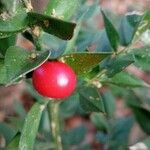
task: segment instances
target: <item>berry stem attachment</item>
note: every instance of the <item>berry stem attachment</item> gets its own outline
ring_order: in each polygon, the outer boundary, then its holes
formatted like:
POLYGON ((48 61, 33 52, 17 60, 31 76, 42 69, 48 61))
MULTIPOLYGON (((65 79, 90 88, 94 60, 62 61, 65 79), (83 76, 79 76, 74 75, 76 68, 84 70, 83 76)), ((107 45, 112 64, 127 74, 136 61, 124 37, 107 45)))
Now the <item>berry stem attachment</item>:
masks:
POLYGON ((63 150, 62 145, 61 134, 60 125, 59 110, 59 104, 61 103, 55 100, 50 100, 49 104, 48 105, 49 116, 50 122, 50 127, 52 135, 53 140, 55 145, 55 149, 58 150, 63 150))

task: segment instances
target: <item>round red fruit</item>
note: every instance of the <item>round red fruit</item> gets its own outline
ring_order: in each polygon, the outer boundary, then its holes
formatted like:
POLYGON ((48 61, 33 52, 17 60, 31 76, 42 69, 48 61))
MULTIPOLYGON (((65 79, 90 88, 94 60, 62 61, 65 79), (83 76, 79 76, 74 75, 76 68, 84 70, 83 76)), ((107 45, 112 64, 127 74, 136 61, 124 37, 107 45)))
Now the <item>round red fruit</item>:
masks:
POLYGON ((39 94, 46 97, 58 99, 62 99, 67 97, 71 95, 75 89, 77 80, 76 77, 76 75, 72 68, 68 65, 64 63, 56 61, 47 61, 38 68, 33 72, 32 80, 34 88, 38 91, 39 94))

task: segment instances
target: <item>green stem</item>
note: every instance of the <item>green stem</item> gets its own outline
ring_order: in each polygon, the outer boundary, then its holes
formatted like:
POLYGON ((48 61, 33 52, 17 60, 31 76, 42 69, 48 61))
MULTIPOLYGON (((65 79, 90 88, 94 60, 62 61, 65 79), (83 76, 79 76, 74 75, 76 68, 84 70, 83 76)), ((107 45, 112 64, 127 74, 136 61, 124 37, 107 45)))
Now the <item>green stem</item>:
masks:
POLYGON ((41 44, 39 40, 39 36, 41 35, 37 36, 33 35, 34 44, 35 46, 37 51, 41 51, 42 49, 41 44))
POLYGON ((49 116, 50 120, 50 125, 53 141, 54 139, 55 149, 56 150, 60 150, 64 149, 62 147, 61 135, 60 131, 60 127, 59 112, 59 104, 61 104, 57 101, 51 100, 48 105, 49 116))

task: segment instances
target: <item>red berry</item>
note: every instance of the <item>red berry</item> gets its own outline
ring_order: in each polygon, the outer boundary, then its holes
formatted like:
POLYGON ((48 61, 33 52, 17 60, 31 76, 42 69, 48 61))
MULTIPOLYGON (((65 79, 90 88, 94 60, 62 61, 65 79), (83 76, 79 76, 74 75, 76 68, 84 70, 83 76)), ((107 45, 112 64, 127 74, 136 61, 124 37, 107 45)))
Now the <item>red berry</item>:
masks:
POLYGON ((47 61, 33 72, 32 80, 34 88, 38 91, 38 93, 42 95, 43 96, 51 98, 57 98, 62 99, 67 97, 71 95, 74 90, 76 86, 76 75, 71 67, 64 63, 56 61, 47 61))

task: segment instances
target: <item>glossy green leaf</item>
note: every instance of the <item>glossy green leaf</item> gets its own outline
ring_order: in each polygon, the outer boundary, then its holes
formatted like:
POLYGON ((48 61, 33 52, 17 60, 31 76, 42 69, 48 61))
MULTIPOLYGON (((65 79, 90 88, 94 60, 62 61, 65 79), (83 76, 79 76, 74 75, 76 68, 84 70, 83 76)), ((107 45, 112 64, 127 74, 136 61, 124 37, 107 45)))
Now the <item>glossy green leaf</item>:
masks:
POLYGON ((81 28, 79 33, 78 36, 78 37, 76 41, 77 50, 79 51, 83 51, 89 47, 93 42, 93 38, 94 40, 95 38, 98 33, 97 33, 94 31, 89 30, 88 28, 84 29, 83 29, 80 27, 81 28))
POLYGON ((3 55, 5 55, 6 51, 10 46, 14 46, 16 43, 16 35, 14 35, 6 38, 0 39, 0 53, 3 55))
POLYGON ((2 32, 0 32, 0 39, 6 38, 11 36, 15 33, 2 32))
POLYGON ((143 70, 148 71, 150 71, 150 47, 144 47, 142 48, 134 49, 129 52, 133 54, 135 59, 135 64, 134 62, 135 65, 143 70))
POLYGON ((87 112, 105 112, 104 104, 99 92, 98 93, 98 89, 94 87, 83 87, 79 90, 80 98, 79 96, 80 100, 80 104, 83 110, 87 112))
POLYGON ((106 83, 107 85, 107 83, 116 85, 126 87, 150 87, 150 85, 149 85, 146 83, 141 79, 130 73, 122 71, 123 72, 118 73, 111 78, 106 78, 101 80, 102 83, 106 83))
POLYGON ((16 131, 7 124, 5 123, 0 123, 0 135, 2 135, 5 139, 6 140, 6 144, 10 142, 11 140, 15 135, 17 131, 16 131))
POLYGON ((17 150, 19 145, 20 135, 20 133, 19 133, 14 136, 14 137, 11 141, 6 148, 6 150, 17 150))
POLYGON ((134 105, 131 103, 130 104, 128 103, 129 106, 132 110, 134 114, 137 121, 142 129, 145 133, 150 134, 150 120, 149 115, 150 117, 150 111, 144 108, 134 105))
POLYGON ((74 34, 71 40, 67 42, 66 49, 65 48, 65 53, 64 54, 70 53, 71 51, 75 50, 76 42, 79 34, 80 28, 81 30, 81 25, 83 17, 84 17, 85 13, 81 16, 80 15, 79 21, 78 19, 77 25, 75 29, 74 34))
POLYGON ((7 34, 14 33, 24 30, 26 27, 27 29, 28 23, 28 19, 27 14, 25 9, 21 8, 22 9, 18 9, 15 15, 11 16, 3 17, 0 18, 0 34, 1 32, 0 37, 2 33, 2 36, 4 36, 3 33, 7 35, 7 34))
POLYGON ((108 38, 106 31, 106 29, 102 30, 101 32, 97 33, 97 37, 95 37, 96 39, 96 45, 97 43, 96 51, 99 52, 112 52, 113 50, 108 38))
POLYGON ((123 46, 127 46, 128 45, 132 42, 134 34, 135 34, 136 28, 139 23, 141 19, 141 15, 135 14, 129 14, 125 16, 124 16, 121 21, 119 28, 119 31, 120 41, 123 46))
POLYGON ((125 46, 129 45, 130 41, 131 42, 133 35, 133 30, 134 32, 133 28, 128 22, 125 16, 121 21, 121 22, 118 32, 120 37, 120 41, 121 45, 125 46))
POLYGON ((83 20, 88 21, 89 19, 93 19, 94 18, 96 14, 98 14, 100 9, 99 2, 98 0, 94 0, 96 1, 92 1, 94 2, 89 5, 88 3, 85 3, 85 5, 81 5, 80 3, 80 7, 77 13, 77 21, 80 17, 81 16, 85 13, 83 20))
POLYGON ((111 45, 115 52, 116 51, 117 51, 118 46, 119 42, 119 36, 116 30, 110 21, 102 10, 101 10, 103 17, 105 25, 106 32, 111 45))
POLYGON ((51 50, 51 57, 52 59, 56 59, 62 55, 64 53, 65 49, 66 41, 65 41, 54 36, 45 32, 41 32, 39 39, 41 46, 43 50, 48 49, 46 50, 51 50))
POLYGON ((7 73, 6 68, 4 64, 4 59, 0 59, 0 84, 5 84, 7 79, 7 73))
POLYGON ((39 66, 43 63, 49 58, 50 54, 50 52, 49 51, 45 51, 40 53, 28 51, 25 49, 15 46, 14 47, 10 47, 6 52, 5 59, 5 65, 7 73, 7 84, 10 84, 29 72, 30 72, 39 66))
POLYGON ((96 78, 96 74, 97 76, 100 72, 101 71, 99 65, 98 65, 95 67, 89 72, 84 76, 87 80, 90 80, 94 78, 95 76, 96 78))
POLYGON ((128 13, 127 15, 122 18, 119 29, 120 41, 123 46, 126 46, 132 43, 132 41, 134 38, 136 32, 138 28, 143 16, 137 13, 128 13))
POLYGON ((114 115, 116 108, 116 102, 115 98, 112 94, 111 91, 107 91, 103 93, 102 96, 105 109, 106 115, 108 117, 112 118, 114 115))
POLYGON ((108 77, 112 77, 117 73, 121 72, 123 70, 128 66, 134 62, 134 59, 133 54, 125 53, 125 54, 123 53, 119 55, 118 55, 115 57, 109 60, 106 66, 104 67, 108 70, 107 71, 106 73, 108 77))
POLYGON ((90 117, 90 118, 92 122, 95 126, 95 127, 101 131, 107 132, 109 129, 109 127, 106 119, 102 114, 98 113, 92 113, 90 117))
POLYGON ((79 0, 51 0, 53 1, 49 0, 49 1, 47 5, 46 9, 44 13, 46 15, 50 15, 55 17, 60 18, 64 20, 69 20, 74 14, 76 10, 79 5, 79 0))
POLYGON ((30 26, 36 25, 40 26, 43 30, 44 31, 48 33, 56 36, 60 38, 65 40, 69 40, 71 39, 73 35, 74 29, 76 25, 75 23, 66 22, 62 20, 52 17, 40 14, 33 12, 29 12, 28 15, 30 22, 30 26))
POLYGON ((19 101, 15 101, 13 106, 14 108, 15 113, 19 115, 22 119, 24 119, 26 115, 26 111, 24 107, 23 108, 23 104, 19 101))
POLYGON ((65 54, 72 52, 75 48, 76 44, 77 36, 78 38, 79 31, 81 27, 81 22, 79 22, 75 30, 73 38, 69 41, 67 43, 65 51, 65 54))
POLYGON ((131 12, 130 14, 130 12, 126 14, 126 18, 128 22, 132 27, 136 28, 139 24, 143 16, 139 13, 137 12, 131 12))
POLYGON ((61 57, 60 56, 60 60, 70 65, 78 75, 82 75, 87 73, 104 59, 112 54, 113 53, 75 53, 71 54, 67 54, 61 57))
POLYGON ((25 121, 22 131, 19 143, 19 150, 32 150, 34 146, 35 139, 37 134, 40 121, 42 113, 46 106, 48 102, 47 100, 46 102, 42 104, 36 103, 33 105, 28 114, 25 120, 25 121))
POLYGON ((128 13, 127 15, 123 17, 119 28, 119 32, 121 43, 124 47, 125 46, 129 45, 132 41, 133 39, 133 42, 141 36, 143 32, 145 32, 148 28, 149 25, 146 25, 145 18, 148 22, 150 20, 146 19, 148 16, 148 11, 143 15, 136 13, 128 13))
POLYGON ((150 28, 150 9, 146 10, 148 11, 145 11, 144 15, 142 16, 137 26, 136 27, 135 33, 133 39, 133 41, 136 41, 144 32, 150 28))
POLYGON ((26 10, 27 9, 23 8, 22 4, 23 3, 18 0, 10 0, 4 1, 6 0, 1 0, 1 2, 3 6, 0 18, 0 39, 5 38, 6 38, 13 35, 18 32, 24 30, 26 27, 27 29, 28 24, 28 20, 26 10))
POLYGON ((96 133, 96 140, 101 143, 104 144, 106 144, 109 140, 109 135, 106 133, 99 131, 96 133))
POLYGON ((79 95, 77 94, 75 94, 71 96, 64 101, 60 104, 60 113, 63 118, 68 118, 74 115, 76 114, 74 113, 76 113, 79 106, 79 95))
POLYGON ((25 116, 24 118, 18 117, 9 117, 8 120, 10 126, 14 128, 13 129, 17 131, 21 131, 24 123, 24 120, 25 116))
MULTIPOLYGON (((86 130, 85 126, 81 125, 82 126, 79 126, 70 130, 71 131, 64 132, 63 136, 63 140, 64 146, 69 145, 77 145, 78 143, 78 145, 82 142, 83 142, 84 139, 86 134, 86 130)), ((65 147, 64 149, 66 149, 65 147)))
MULTIPOLYGON (((140 108, 143 107, 144 103, 143 104, 143 100, 140 100, 142 99, 138 96, 136 95, 139 95, 135 92, 133 92, 137 90, 132 91, 134 90, 130 90, 130 92, 128 89, 128 91, 124 96, 126 100, 126 105, 128 106, 132 106, 140 108)), ((143 90, 141 89, 143 88, 139 89, 139 90, 143 90)))
POLYGON ((136 56, 135 59, 135 65, 141 69, 145 71, 150 71, 150 65, 149 67, 150 63, 150 57, 148 55, 144 55, 145 59, 143 58, 141 57, 143 56, 136 56))
POLYGON ((109 137, 108 150, 127 150, 128 148, 128 140, 130 133, 131 130, 133 126, 134 121, 133 117, 132 117, 128 116, 130 117, 121 118, 116 120, 112 126, 111 133, 109 137))
POLYGON ((94 13, 93 11, 95 11, 95 9, 93 9, 98 7, 97 4, 94 3, 92 6, 86 6, 86 7, 82 9, 82 8, 81 6, 82 12, 79 12, 80 15, 78 15, 76 23, 77 25, 75 29, 74 34, 71 40, 67 42, 65 51, 64 55, 65 54, 69 53, 77 49, 79 49, 79 51, 83 51, 84 50, 90 45, 87 45, 93 42, 93 36, 95 36, 98 34, 95 35, 95 31, 93 34, 89 34, 88 30, 89 31, 86 27, 86 29, 83 36, 84 36, 83 38, 80 34, 80 30, 82 29, 81 26, 82 28, 82 23, 85 19, 86 17, 86 19, 91 16, 93 12, 94 13), (80 44, 77 47, 76 43, 80 44), (81 46, 84 45, 85 45, 85 47, 81 46))

